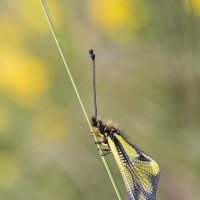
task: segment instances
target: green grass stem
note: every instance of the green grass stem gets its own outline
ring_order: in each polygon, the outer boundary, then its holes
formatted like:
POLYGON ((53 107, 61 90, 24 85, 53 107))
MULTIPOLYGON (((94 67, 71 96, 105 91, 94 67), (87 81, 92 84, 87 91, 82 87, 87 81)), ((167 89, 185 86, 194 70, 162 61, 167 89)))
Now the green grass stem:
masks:
MULTIPOLYGON (((91 132, 93 132, 93 131, 90 120, 84 106, 82 101, 75 83, 72 76, 65 58, 61 47, 57 36, 55 30, 53 26, 53 24, 48 11, 47 6, 44 0, 40 0, 41 4, 45 14, 47 20, 50 27, 52 33, 57 46, 60 54, 64 63, 66 69, 72 84, 78 99, 84 114, 90 128, 91 132)), ((116 193, 119 200, 122 200, 122 197, 119 190, 117 185, 112 174, 112 173, 108 164, 105 156, 101 156, 101 157, 106 169, 111 181, 116 193)), ((98 143, 97 146, 99 148, 100 154, 101 155, 103 154, 101 146, 98 143)), ((98 140, 95 134, 93 134, 95 142, 98 142, 98 140)))

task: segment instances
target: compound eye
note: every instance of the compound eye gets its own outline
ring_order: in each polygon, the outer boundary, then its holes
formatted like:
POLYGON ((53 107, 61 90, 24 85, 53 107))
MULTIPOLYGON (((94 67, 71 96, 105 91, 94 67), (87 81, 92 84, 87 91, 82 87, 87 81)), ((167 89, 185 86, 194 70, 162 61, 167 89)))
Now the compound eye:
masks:
POLYGON ((97 122, 97 129, 100 130, 101 128, 101 122, 97 122))

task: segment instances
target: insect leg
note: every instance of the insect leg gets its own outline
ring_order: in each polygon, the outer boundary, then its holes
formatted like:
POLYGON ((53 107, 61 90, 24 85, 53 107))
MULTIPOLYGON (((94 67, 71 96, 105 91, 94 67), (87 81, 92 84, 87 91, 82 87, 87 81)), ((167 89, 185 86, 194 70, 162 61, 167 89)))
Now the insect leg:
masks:
POLYGON ((106 149, 101 151, 107 151, 105 153, 101 154, 101 156, 105 156, 111 153, 111 150, 106 149))

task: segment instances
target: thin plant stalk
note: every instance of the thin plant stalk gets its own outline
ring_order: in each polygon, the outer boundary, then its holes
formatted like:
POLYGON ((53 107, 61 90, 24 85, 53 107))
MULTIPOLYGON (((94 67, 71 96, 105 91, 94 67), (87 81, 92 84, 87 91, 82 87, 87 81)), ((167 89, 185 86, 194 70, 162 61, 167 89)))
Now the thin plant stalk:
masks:
MULTIPOLYGON (((47 20, 52 33, 57 46, 60 54, 64 63, 66 69, 72 84, 78 99, 84 114, 90 128, 91 132, 93 132, 93 130, 91 125, 90 120, 84 106, 82 101, 75 83, 72 76, 65 58, 61 47, 59 42, 52 22, 48 11, 47 6, 44 0, 40 0, 41 4, 45 14, 47 20)), ((114 179, 114 178, 111 171, 106 159, 105 156, 101 156, 101 157, 106 169, 111 181, 116 193, 119 200, 122 200, 122 197, 119 190, 115 180, 114 179)), ((100 152, 100 156, 101 155, 103 154, 101 146, 97 143, 97 146, 100 152)), ((94 134, 93 134, 95 142, 98 142, 97 136, 94 134)))

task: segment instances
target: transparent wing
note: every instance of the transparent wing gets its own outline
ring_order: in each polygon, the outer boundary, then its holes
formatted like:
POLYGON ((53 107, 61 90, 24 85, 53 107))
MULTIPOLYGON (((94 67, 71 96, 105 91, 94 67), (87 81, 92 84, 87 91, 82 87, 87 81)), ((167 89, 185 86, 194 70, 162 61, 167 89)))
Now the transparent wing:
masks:
POLYGON ((128 156, 128 158, 122 154, 121 155, 121 161, 123 164, 123 170, 125 173, 126 179, 127 181, 125 182, 128 192, 129 199, 144 200, 155 200, 156 198, 157 187, 159 179, 160 173, 159 169, 155 171, 155 168, 157 168, 157 163, 152 159, 148 157, 144 154, 141 154, 137 157, 128 156))
POLYGON ((156 198, 156 194, 160 173, 159 167, 157 164, 153 159, 142 153, 137 150, 119 135, 115 135, 115 138, 111 140, 111 139, 108 140, 109 144, 114 156, 122 175, 125 183, 128 194, 129 199, 132 200, 155 200, 156 198))

